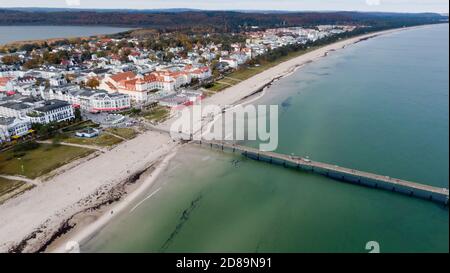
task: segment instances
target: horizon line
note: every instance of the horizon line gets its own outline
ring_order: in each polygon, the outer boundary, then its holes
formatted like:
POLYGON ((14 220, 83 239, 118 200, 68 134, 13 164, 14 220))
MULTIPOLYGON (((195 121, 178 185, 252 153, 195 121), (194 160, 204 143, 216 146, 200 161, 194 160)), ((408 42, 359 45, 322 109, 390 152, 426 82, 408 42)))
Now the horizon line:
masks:
POLYGON ((442 12, 430 11, 419 11, 415 12, 405 11, 381 11, 359 10, 312 10, 308 9, 302 10, 271 9, 210 9, 188 8, 184 7, 164 8, 100 8, 78 7, 47 7, 25 6, 15 6, 13 7, 0 7, 0 11, 2 9, 53 9, 72 10, 76 10, 80 11, 85 10, 109 10, 138 11, 165 11, 176 10, 199 11, 218 11, 241 12, 241 13, 248 12, 284 12, 288 13, 305 12, 315 12, 319 13, 332 12, 350 12, 373 13, 386 13, 409 14, 420 14, 427 13, 440 14, 444 14, 448 15, 449 11, 442 12))

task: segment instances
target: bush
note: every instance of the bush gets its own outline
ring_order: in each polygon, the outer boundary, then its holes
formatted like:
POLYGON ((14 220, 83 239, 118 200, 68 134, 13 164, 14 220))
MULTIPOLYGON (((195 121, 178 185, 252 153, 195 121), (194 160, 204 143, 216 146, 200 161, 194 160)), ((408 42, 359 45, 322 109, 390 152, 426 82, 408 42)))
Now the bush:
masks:
POLYGON ((29 141, 31 142, 25 142, 17 144, 13 149, 13 150, 15 153, 19 152, 23 152, 33 150, 39 148, 40 144, 34 141, 29 141))
POLYGON ((11 160, 16 158, 20 158, 26 155, 26 153, 24 152, 14 152, 12 156, 13 157, 7 158, 7 160, 11 160))

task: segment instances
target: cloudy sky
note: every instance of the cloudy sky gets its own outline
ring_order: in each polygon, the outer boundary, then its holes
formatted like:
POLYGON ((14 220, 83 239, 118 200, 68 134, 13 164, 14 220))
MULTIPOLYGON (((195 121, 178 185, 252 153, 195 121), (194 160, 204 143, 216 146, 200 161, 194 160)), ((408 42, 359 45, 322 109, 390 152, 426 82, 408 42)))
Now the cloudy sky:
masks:
POLYGON ((0 7, 57 7, 61 8, 65 7, 80 8, 101 8, 105 9, 112 8, 139 9, 180 8, 213 9, 222 9, 228 10, 232 9, 257 10, 344 10, 377 11, 412 12, 435 12, 448 13, 449 7, 449 0, 187 0, 183 1, 179 0, 81 0, 0 0, 0 7))

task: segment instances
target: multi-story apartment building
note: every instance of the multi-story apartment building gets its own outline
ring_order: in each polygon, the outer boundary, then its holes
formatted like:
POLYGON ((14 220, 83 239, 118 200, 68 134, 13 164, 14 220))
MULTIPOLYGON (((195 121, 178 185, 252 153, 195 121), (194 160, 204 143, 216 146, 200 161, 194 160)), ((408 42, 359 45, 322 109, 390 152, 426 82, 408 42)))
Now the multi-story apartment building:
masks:
POLYGON ((69 103, 64 101, 58 100, 50 100, 45 102, 43 106, 36 108, 31 112, 26 115, 30 118, 32 123, 37 123, 46 124, 54 122, 61 122, 71 120, 75 118, 73 106, 69 103))
POLYGON ((30 121, 28 119, 24 119, 12 117, 0 117, 0 143, 8 141, 12 139, 20 137, 26 135, 30 133, 31 125, 30 121))
POLYGON ((76 108, 91 112, 108 112, 121 110, 131 108, 131 100, 130 95, 118 93, 109 93, 105 90, 97 90, 79 89, 75 87, 70 88, 52 88, 42 95, 47 99, 56 99, 68 102, 69 103, 76 108))

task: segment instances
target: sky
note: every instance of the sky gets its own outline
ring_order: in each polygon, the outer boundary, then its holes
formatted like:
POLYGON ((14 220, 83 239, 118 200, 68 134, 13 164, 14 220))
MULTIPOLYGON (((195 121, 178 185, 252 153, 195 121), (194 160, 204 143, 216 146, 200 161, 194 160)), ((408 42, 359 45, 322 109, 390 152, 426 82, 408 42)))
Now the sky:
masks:
POLYGON ((45 7, 72 8, 125 9, 150 9, 173 8, 192 8, 197 9, 220 10, 293 10, 297 11, 310 10, 320 11, 329 10, 347 10, 370 11, 411 12, 431 12, 448 13, 449 9, 449 0, 183 0, 109 0, 0 0, 0 7, 45 7))

